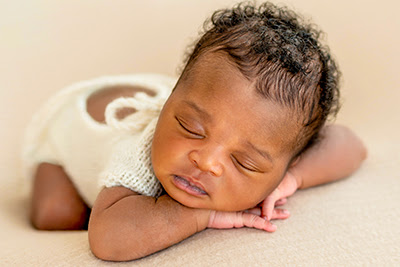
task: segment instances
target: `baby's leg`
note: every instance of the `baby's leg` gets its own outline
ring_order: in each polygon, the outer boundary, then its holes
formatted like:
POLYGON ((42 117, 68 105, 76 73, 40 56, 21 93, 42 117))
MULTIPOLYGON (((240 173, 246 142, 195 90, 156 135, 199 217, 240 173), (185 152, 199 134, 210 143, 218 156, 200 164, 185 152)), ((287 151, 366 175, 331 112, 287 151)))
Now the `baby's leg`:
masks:
MULTIPOLYGON (((32 198, 31 217, 32 224, 38 229, 47 230, 64 230, 87 229, 90 212, 89 208, 80 196, 70 179, 61 166, 47 163, 41 163, 38 167, 35 175, 32 198)), ((104 113, 107 105, 113 100, 119 97, 127 97, 132 96, 137 92, 144 92, 150 95, 154 95, 154 93, 148 89, 136 86, 112 86, 98 91, 89 96, 87 100, 87 112, 93 119, 101 123, 105 123, 104 113)), ((116 114, 121 119, 135 111, 131 109, 126 108, 121 110, 116 114)))
POLYGON ((41 230, 70 230, 87 229, 87 226, 90 213, 90 209, 82 199, 71 181, 61 166, 47 163, 41 163, 38 167, 34 180, 31 211, 31 220, 34 227, 41 230))

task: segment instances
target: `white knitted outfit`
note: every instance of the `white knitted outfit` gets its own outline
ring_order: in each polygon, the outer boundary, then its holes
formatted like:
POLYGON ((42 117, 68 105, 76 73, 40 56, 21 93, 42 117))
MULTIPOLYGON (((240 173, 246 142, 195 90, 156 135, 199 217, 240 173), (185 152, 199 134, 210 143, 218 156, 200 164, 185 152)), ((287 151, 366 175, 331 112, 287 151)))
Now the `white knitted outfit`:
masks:
POLYGON ((152 141, 159 114, 175 83, 175 79, 161 75, 149 74, 136 74, 138 75, 104 77, 79 83, 66 88, 61 91, 53 97, 36 113, 27 128, 22 155, 24 176, 32 178, 39 163, 46 162, 62 166, 87 204, 91 207, 102 187, 123 186, 141 194, 156 197, 162 192, 162 188, 153 171, 150 157, 152 141), (99 90, 109 88, 115 86, 137 86, 156 92, 153 97, 141 92, 127 98, 117 98, 107 105, 105 113, 106 124, 95 121, 87 112, 86 105, 88 97, 93 93, 99 90), (116 116, 118 110, 125 107, 134 108, 136 112, 119 121, 116 116))

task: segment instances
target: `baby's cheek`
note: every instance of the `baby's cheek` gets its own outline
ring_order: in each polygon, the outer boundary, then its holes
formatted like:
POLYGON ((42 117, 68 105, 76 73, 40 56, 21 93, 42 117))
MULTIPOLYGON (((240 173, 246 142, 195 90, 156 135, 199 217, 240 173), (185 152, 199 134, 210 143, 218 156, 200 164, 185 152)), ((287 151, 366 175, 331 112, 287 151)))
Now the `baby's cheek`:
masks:
POLYGON ((261 202, 272 193, 274 189, 278 186, 281 179, 280 177, 281 175, 280 173, 276 175, 266 175, 260 179, 259 179, 248 188, 247 192, 248 208, 252 208, 259 204, 261 202))
POLYGON ((262 201, 265 194, 258 184, 248 184, 242 183, 244 184, 236 184, 235 188, 228 189, 225 193, 225 197, 224 201, 220 201, 224 204, 226 210, 237 211, 249 209, 254 207, 262 201))

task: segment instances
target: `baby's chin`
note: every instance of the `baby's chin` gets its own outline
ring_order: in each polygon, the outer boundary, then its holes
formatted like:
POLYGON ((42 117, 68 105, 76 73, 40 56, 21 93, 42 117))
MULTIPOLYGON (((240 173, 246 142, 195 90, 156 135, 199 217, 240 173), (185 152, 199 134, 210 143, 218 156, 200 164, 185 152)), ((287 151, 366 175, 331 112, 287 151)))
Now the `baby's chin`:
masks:
POLYGON ((173 192, 169 193, 167 190, 167 194, 173 199, 180 204, 189 208, 204 209, 213 209, 212 205, 208 204, 207 201, 198 199, 194 199, 189 197, 182 197, 182 194, 173 192))
POLYGON ((182 205, 188 207, 188 208, 203 209, 219 211, 232 212, 247 210, 256 207, 258 203, 255 204, 250 206, 248 205, 237 206, 227 205, 218 205, 214 203, 207 201, 192 201, 189 199, 181 199, 179 195, 177 196, 171 195, 169 196, 182 205))
POLYGON ((253 208, 260 202, 252 203, 237 203, 237 201, 229 200, 225 199, 218 201, 218 197, 211 195, 207 194, 202 196, 195 196, 181 190, 172 185, 168 184, 165 186, 161 183, 163 187, 165 192, 173 199, 180 204, 189 208, 202 209, 231 212, 236 211, 241 211, 253 208), (231 204, 235 203, 235 205, 231 204))

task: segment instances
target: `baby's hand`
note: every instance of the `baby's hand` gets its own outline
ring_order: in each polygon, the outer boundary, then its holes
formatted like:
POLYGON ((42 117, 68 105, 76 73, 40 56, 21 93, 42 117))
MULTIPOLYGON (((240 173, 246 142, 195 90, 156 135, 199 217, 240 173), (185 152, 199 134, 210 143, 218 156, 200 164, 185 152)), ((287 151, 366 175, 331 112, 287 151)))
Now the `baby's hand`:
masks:
MULTIPOLYGON (((287 171, 284 178, 276 189, 266 198, 260 203, 261 210, 262 215, 260 215, 268 220, 274 219, 274 214, 278 210, 274 207, 285 204, 287 200, 287 197, 293 195, 298 188, 299 187, 298 182, 291 172, 287 171)), ((289 212, 286 210, 281 210, 281 212, 287 214, 287 217, 289 217, 289 212)))
MULTIPOLYGON (((207 228, 216 228, 220 229, 235 228, 247 227, 259 229, 264 230, 268 232, 274 232, 277 227, 269 221, 261 217, 261 207, 257 207, 244 211, 233 212, 219 211, 211 211, 209 222, 207 228)), ((271 219, 285 219, 289 216, 283 210, 279 209, 273 209, 271 219)))

